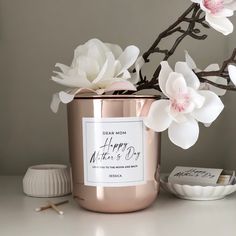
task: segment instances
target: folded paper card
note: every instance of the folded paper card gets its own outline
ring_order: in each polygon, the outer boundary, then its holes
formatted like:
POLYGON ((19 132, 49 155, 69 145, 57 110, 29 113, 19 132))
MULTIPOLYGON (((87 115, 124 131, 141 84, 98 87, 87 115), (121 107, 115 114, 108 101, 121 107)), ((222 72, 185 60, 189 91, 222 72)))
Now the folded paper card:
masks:
POLYGON ((174 168, 174 169, 171 173, 168 178, 168 182, 174 184, 182 184, 193 185, 208 186, 225 185, 232 184, 234 180, 235 176, 235 171, 232 171, 220 169, 207 168, 191 167, 186 167, 178 166, 174 168))

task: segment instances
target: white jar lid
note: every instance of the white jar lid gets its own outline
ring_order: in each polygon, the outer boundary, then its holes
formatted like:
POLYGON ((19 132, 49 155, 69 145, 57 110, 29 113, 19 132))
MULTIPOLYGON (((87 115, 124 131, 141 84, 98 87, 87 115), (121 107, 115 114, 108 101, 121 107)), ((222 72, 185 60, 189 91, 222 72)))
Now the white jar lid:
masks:
POLYGON ((51 164, 48 164, 44 165, 38 165, 30 167, 28 169, 23 179, 23 190, 26 195, 36 197, 57 197, 66 195, 71 193, 71 180, 70 176, 69 169, 66 165, 51 164))

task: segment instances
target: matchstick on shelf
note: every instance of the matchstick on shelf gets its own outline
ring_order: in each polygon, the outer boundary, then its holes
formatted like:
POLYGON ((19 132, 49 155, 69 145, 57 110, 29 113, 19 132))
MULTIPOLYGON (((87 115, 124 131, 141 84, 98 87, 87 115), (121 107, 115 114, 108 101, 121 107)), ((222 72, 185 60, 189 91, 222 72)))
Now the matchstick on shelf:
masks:
POLYGON ((61 211, 57 208, 57 206, 68 203, 70 201, 66 200, 61 202, 56 203, 48 202, 49 204, 45 206, 41 207, 35 209, 36 212, 38 212, 52 208, 56 211, 59 213, 57 214, 63 215, 64 213, 65 212, 61 211))

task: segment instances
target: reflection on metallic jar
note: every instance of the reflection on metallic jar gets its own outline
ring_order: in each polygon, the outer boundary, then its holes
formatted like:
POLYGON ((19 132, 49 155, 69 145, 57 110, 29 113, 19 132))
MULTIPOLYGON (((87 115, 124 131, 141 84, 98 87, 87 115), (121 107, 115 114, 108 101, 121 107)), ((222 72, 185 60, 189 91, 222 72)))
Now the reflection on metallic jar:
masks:
POLYGON ((150 107, 156 98, 153 96, 110 96, 77 96, 68 106, 68 119, 69 141, 70 159, 72 167, 73 185, 73 194, 80 206, 92 211, 116 213, 137 211, 145 208, 151 205, 156 198, 159 190, 160 137, 161 135, 145 127, 143 120, 147 115, 150 107))

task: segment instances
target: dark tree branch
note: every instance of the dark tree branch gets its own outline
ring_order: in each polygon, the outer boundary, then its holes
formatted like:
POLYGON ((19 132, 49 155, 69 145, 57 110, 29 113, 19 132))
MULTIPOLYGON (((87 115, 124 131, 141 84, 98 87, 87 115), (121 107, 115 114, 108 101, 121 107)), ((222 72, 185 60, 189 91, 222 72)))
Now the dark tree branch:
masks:
POLYGON ((153 50, 158 46, 162 39, 172 34, 171 32, 175 33, 174 32, 176 31, 172 31, 177 27, 179 29, 181 29, 182 28, 177 26, 179 25, 183 22, 186 17, 193 9, 197 7, 199 8, 198 4, 193 3, 178 19, 176 22, 175 22, 169 27, 166 30, 159 34, 158 38, 157 38, 153 44, 143 55, 144 60, 147 62, 149 57, 152 53, 153 50))
POLYGON ((236 91, 236 87, 235 86, 227 85, 218 84, 209 80, 208 80, 204 78, 199 78, 200 80, 200 82, 205 83, 207 83, 219 88, 231 91, 236 91))
POLYGON ((222 77, 227 79, 228 77, 228 73, 227 69, 228 65, 232 64, 236 64, 236 48, 235 48, 232 54, 229 59, 228 59, 224 61, 221 68, 217 71, 203 71, 196 73, 198 77, 203 78, 201 77, 215 76, 222 77))
MULTIPOLYGON (((202 11, 199 6, 199 4, 193 3, 173 24, 161 33, 159 35, 155 41, 149 49, 143 54, 143 59, 147 64, 151 55, 156 53, 164 55, 163 60, 167 60, 173 55, 180 44, 187 36, 191 37, 198 40, 202 40, 206 39, 207 35, 203 34, 203 35, 199 34, 201 33, 200 29, 194 27, 199 24, 205 27, 205 25, 208 27, 208 25, 204 24, 205 17, 201 16, 203 12, 202 11), (168 37, 172 36, 177 33, 180 34, 174 42, 170 49, 162 49, 159 45, 162 41, 164 39, 168 37)), ((140 91, 146 89, 155 89, 160 90, 158 83, 158 79, 161 68, 161 65, 159 64, 154 73, 150 81, 141 77, 137 85, 137 90, 140 91)), ((130 94, 134 92, 132 92, 128 91, 124 94, 130 94)), ((140 74, 142 75, 142 71, 140 74)))
MULTIPOLYGON (((146 64, 150 61, 149 57, 153 54, 163 54, 163 61, 166 61, 173 55, 180 44, 186 37, 190 37, 197 40, 205 40, 208 36, 205 34, 201 34, 201 30, 197 26, 201 26, 204 28, 211 28, 205 20, 205 14, 200 8, 199 4, 193 3, 174 23, 161 33, 160 33, 155 41, 149 49, 143 54, 143 58, 146 64), (170 49, 162 48, 160 46, 161 41, 176 34, 180 34, 176 39, 170 49)), ((236 89, 234 86, 226 85, 222 85, 212 82, 205 77, 212 76, 217 76, 225 78, 229 81, 229 75, 227 70, 228 64, 236 64, 236 48, 232 55, 228 60, 224 61, 222 67, 217 71, 203 71, 196 73, 201 82, 207 83, 223 89, 231 90, 236 91, 236 89)), ((153 89, 161 91, 159 86, 158 79, 161 70, 161 66, 159 63, 151 79, 149 80, 143 75, 141 69, 139 73, 141 79, 137 84, 137 92, 145 89, 153 89)), ((131 91, 123 91, 116 94, 130 94, 135 93, 131 91)))
POLYGON ((211 76, 215 76, 224 78, 229 81, 229 76, 227 68, 228 68, 228 65, 232 64, 236 64, 236 47, 229 59, 225 60, 222 65, 222 66, 219 70, 215 71, 205 71, 197 72, 196 74, 200 80, 201 82, 210 84, 216 87, 223 89, 232 91, 236 91, 236 87, 231 85, 226 85, 218 84, 207 79, 207 77, 211 76))

